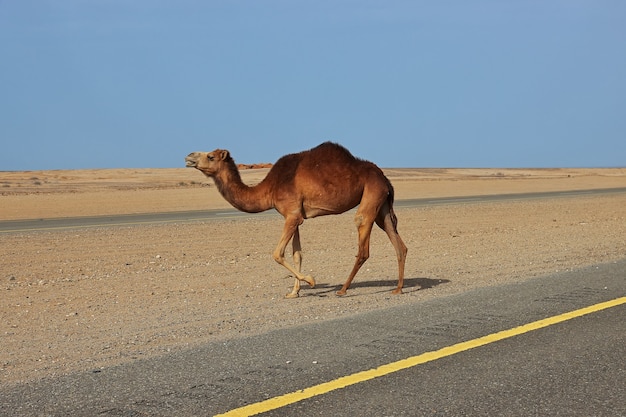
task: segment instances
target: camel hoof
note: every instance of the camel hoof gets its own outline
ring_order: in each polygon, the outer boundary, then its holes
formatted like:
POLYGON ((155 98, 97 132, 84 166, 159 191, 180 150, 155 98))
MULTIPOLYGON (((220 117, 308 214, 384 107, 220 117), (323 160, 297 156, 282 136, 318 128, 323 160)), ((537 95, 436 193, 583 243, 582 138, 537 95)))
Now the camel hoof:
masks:
POLYGON ((290 299, 298 298, 299 297, 299 293, 287 293, 285 296, 285 298, 290 299))
POLYGON ((341 297, 346 295, 346 291, 344 290, 339 290, 338 292, 337 290, 335 294, 340 297, 341 297))
POLYGON ((316 283, 313 277, 309 276, 307 276, 306 275, 305 280, 309 285, 311 288, 315 288, 316 283))
POLYGON ((391 292, 393 293, 391 294, 398 295, 403 294, 403 292, 401 288, 397 288, 391 292))

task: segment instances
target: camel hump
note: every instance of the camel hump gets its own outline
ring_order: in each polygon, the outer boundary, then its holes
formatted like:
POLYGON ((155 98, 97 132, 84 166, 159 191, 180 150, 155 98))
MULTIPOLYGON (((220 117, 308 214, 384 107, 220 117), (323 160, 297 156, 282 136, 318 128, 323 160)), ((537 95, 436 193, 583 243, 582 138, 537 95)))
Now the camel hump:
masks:
POLYGON ((360 160, 356 158, 343 146, 332 142, 325 142, 311 149, 297 153, 285 155, 276 162, 270 172, 280 173, 282 178, 289 179, 293 179, 296 175, 296 171, 306 171, 311 170, 323 175, 331 171, 348 167, 354 167, 355 163, 360 160))
POLYGON ((310 150, 317 150, 317 149, 321 150, 332 149, 336 150, 340 150, 349 154, 351 153, 343 146, 338 143, 330 141, 326 141, 315 147, 310 150))
POLYGON ((313 148, 297 153, 285 155, 276 162, 264 180, 263 185, 271 190, 275 201, 284 197, 286 190, 293 192, 312 205, 320 204, 324 207, 331 206, 326 200, 331 196, 335 196, 338 200, 336 210, 358 204, 366 188, 375 193, 383 194, 384 198, 393 197, 392 186, 380 168, 371 162, 354 157, 344 146, 331 142, 325 142, 313 148))
POLYGON ((356 157, 347 149, 342 145, 332 142, 324 142, 316 147, 297 155, 298 170, 313 173, 316 177, 330 179, 331 182, 343 182, 350 177, 354 179, 358 178, 362 181, 387 185, 391 188, 391 184, 382 171, 377 165, 372 162, 356 157))
POLYGON ((346 158, 354 160, 356 159, 348 149, 338 143, 327 141, 310 150, 309 153, 316 155, 319 159, 324 159, 337 156, 346 158))

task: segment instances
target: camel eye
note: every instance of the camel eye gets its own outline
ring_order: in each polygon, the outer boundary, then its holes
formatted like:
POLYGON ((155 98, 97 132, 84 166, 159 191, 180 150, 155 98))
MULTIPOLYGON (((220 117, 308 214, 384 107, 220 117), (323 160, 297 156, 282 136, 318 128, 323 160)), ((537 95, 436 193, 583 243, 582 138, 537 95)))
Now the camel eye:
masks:
POLYGON ((207 157, 209 161, 213 161, 214 159, 214 157, 210 155, 207 155, 207 157))

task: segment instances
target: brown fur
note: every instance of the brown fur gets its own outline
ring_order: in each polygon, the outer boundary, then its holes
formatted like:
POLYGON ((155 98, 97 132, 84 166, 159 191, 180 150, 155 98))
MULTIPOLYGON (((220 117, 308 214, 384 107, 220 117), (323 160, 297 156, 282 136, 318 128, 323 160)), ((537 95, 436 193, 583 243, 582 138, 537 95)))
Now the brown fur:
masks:
POLYGON ((187 167, 194 167, 213 179, 219 191, 229 203, 239 210, 253 213, 275 208, 286 220, 280 241, 273 253, 274 259, 296 276, 294 288, 286 297, 298 297, 301 279, 314 287, 315 283, 313 277, 301 275, 301 252, 299 227, 305 219, 323 215, 340 214, 358 206, 355 221, 358 231, 358 252, 356 262, 348 278, 337 294, 344 295, 357 272, 369 256, 370 235, 374 222, 386 232, 397 253, 399 275, 397 288, 393 292, 402 293, 405 260, 407 249, 397 231, 397 219, 393 211, 394 191, 390 182, 375 164, 354 157, 346 148, 334 143, 326 142, 312 149, 281 157, 273 166, 267 175, 258 185, 250 187, 243 183, 236 165, 228 151, 218 149, 212 152, 193 152, 186 157, 187 167), (294 267, 285 261, 284 254, 288 242, 292 240, 294 267))

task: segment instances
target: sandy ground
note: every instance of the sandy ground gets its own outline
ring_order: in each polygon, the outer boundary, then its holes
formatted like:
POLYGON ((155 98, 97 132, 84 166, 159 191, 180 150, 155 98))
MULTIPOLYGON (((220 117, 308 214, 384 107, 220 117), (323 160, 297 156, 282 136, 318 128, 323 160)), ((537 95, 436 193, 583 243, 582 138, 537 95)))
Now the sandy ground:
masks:
MULTIPOLYGON (((284 300, 293 279, 269 257, 283 228, 280 216, 251 216, 244 219, 175 224, 6 233, 0 234, 0 384, 10 384, 82 370, 94 370, 133 360, 187 348, 207 342, 245 336, 313 321, 320 321, 401 304, 415 303, 480 287, 521 280, 626 257, 626 194, 397 209, 400 233, 409 249, 405 295, 392 296, 397 270, 394 251, 381 230, 373 231, 371 256, 355 280, 346 298, 335 297, 334 292, 344 281, 356 255, 356 234, 351 213, 308 220, 301 229, 305 270, 315 277, 319 285, 313 290, 304 285, 299 300, 284 300)), ((0 172, 0 220, 201 209, 227 207, 210 182, 197 171, 185 169, 127 170, 0 172)), ((387 169, 398 199, 602 188, 626 187, 626 169, 500 170, 447 170, 387 169)), ((267 169, 243 171, 244 182, 256 183, 267 173, 267 169)))

